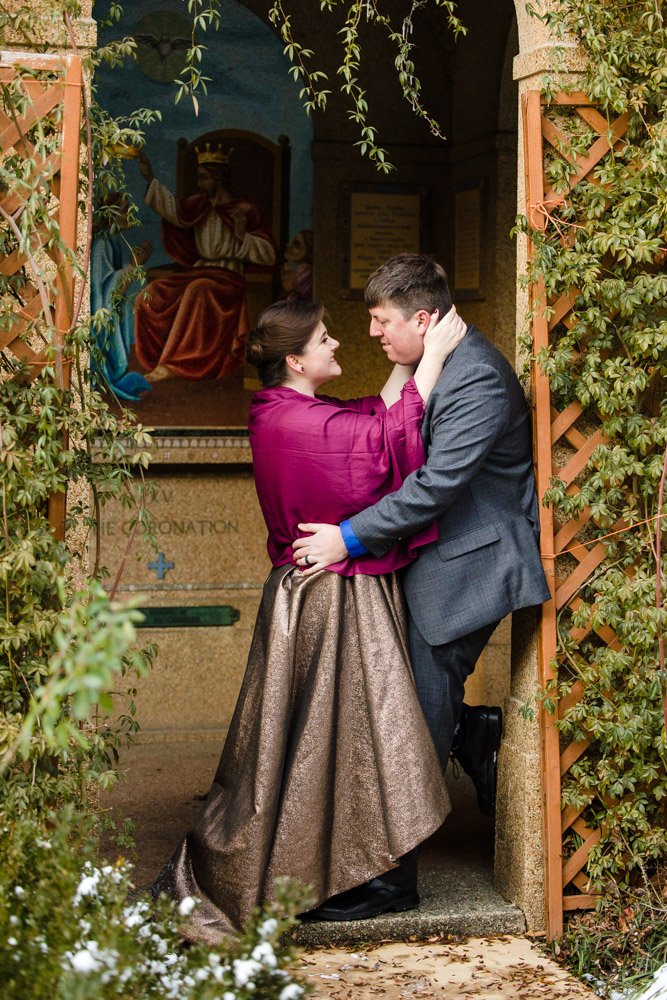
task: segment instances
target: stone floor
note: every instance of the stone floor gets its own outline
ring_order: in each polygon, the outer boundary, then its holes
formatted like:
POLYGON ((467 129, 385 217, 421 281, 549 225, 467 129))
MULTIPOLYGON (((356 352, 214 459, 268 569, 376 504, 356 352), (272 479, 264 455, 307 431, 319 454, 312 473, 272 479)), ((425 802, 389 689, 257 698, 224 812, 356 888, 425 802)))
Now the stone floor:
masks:
MULTIPOLYGON (((421 939, 434 935, 516 934, 525 931, 524 915, 495 891, 492 878, 493 820, 483 817, 476 808, 473 790, 465 777, 449 781, 454 811, 440 832, 429 842, 420 859, 420 909, 361 922, 303 924, 299 932, 299 943, 311 946, 327 946, 389 940, 404 940, 411 936, 421 939)), ((129 777, 103 798, 103 805, 110 809, 117 826, 128 816, 134 823, 136 844, 135 881, 138 887, 148 886, 172 852, 179 839, 193 826, 205 798, 219 758, 220 742, 199 740, 195 742, 141 742, 128 750, 121 763, 129 777)))
MULTIPOLYGON (((473 790, 464 777, 455 781, 449 777, 454 813, 425 849, 420 862, 420 909, 363 922, 303 924, 298 937, 303 949, 294 970, 313 986, 313 997, 323 1000, 374 1000, 378 997, 419 1000, 483 997, 487 1000, 593 1000, 594 994, 553 962, 526 936, 523 914, 494 891, 492 877, 493 823, 476 810, 473 790)), ((126 817, 133 821, 136 846, 135 885, 147 888, 181 836, 192 826, 203 804, 219 758, 220 740, 201 740, 186 742, 140 742, 125 753, 120 765, 127 769, 127 779, 103 796, 102 807, 108 810, 119 828, 126 817)), ((111 858, 117 850, 109 841, 106 851, 111 858)))

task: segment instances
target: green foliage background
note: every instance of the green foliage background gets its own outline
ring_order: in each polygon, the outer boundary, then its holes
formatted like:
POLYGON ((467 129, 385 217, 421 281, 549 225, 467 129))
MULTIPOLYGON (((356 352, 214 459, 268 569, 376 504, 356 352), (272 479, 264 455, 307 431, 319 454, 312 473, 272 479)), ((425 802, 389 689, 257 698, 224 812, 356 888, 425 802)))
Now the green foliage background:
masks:
MULTIPOLYGON (((131 675, 147 671, 153 650, 134 650, 136 609, 116 606, 102 590, 103 568, 94 563, 92 574, 85 568, 102 504, 115 496, 132 509, 135 521, 149 525, 134 478, 147 466, 149 437, 127 411, 114 412, 91 381, 89 360, 98 330, 110 321, 109 314, 74 320, 62 348, 55 348, 53 309, 45 307, 24 329, 22 338, 47 352, 36 379, 12 351, 0 352, 0 489, 2 506, 0 532, 0 774, 4 783, 0 813, 8 818, 28 809, 43 811, 67 801, 84 802, 93 785, 107 786, 114 778, 118 747, 137 728, 131 713, 111 724, 114 690, 132 687, 131 675), (49 521, 49 498, 68 491, 83 499, 69 504, 66 541, 58 540, 49 521), (68 367, 72 374, 70 386, 61 376, 68 367)), ((38 288, 44 304, 55 297, 55 270, 46 252, 35 249, 30 238, 39 227, 46 230, 49 249, 72 255, 63 244, 42 177, 31 166, 50 157, 60 142, 58 111, 52 119, 41 119, 27 131, 35 152, 30 160, 12 152, 0 160, 0 191, 18 193, 22 202, 12 218, 4 214, 0 234, 1 253, 23 252, 29 259, 14 276, 0 275, 0 333, 10 341, 21 308, 38 288)), ((19 80, 0 85, 0 106, 10 120, 18 120, 27 109, 28 97, 19 80)), ((93 114, 94 152, 102 153, 117 136, 120 127, 93 114)), ((91 194, 87 174, 82 177, 83 208, 86 212, 91 194)), ((100 178, 108 182, 109 170, 101 167, 100 178)), ((42 71, 33 75, 48 80, 49 74, 42 71)), ((85 287, 79 279, 79 301, 85 287)))
MULTIPOLYGON (((530 231, 534 252, 528 274, 531 283, 543 279, 549 303, 576 289, 574 308, 566 324, 556 324, 549 346, 537 359, 549 378, 554 402, 559 410, 576 400, 583 406, 582 429, 586 434, 599 425, 609 440, 595 450, 572 492, 560 480, 553 480, 546 499, 561 522, 589 508, 592 515, 587 540, 606 535, 621 518, 634 527, 604 541, 608 556, 577 592, 581 602, 575 614, 565 609, 559 619, 558 681, 546 695, 567 694, 576 680, 583 682, 584 696, 564 713, 558 725, 565 741, 592 738, 592 744, 568 771, 563 782, 563 804, 582 809, 585 822, 601 831, 600 843, 590 854, 587 870, 594 889, 612 894, 652 876, 667 858, 667 750, 661 702, 665 679, 659 668, 659 637, 667 622, 661 599, 656 607, 656 521, 659 487, 667 441, 667 273, 667 33, 663 5, 649 0, 614 6, 602 0, 556 0, 544 18, 554 35, 575 37, 588 59, 584 77, 571 86, 590 95, 610 126, 620 114, 628 114, 626 137, 568 194, 575 158, 584 156, 599 135, 572 111, 552 104, 546 114, 569 138, 564 148, 549 153, 545 173, 556 191, 567 193, 563 205, 551 212, 544 232, 530 231), (617 635, 618 646, 609 646, 596 634, 606 626, 617 635), (583 640, 572 640, 571 629, 584 626, 591 629, 583 640)), ((561 87, 558 74, 565 71, 565 49, 545 87, 546 97, 561 87)), ((574 833, 565 850, 571 854, 582 843, 574 833)))

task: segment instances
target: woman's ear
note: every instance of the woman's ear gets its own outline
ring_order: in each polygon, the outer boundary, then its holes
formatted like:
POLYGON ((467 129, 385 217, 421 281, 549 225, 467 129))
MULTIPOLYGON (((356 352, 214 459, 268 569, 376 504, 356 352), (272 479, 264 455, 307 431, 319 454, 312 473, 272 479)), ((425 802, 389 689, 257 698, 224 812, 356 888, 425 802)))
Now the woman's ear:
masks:
POLYGON ((297 356, 293 355, 288 355, 285 359, 286 364, 289 369, 295 373, 300 374, 304 372, 304 367, 297 356))

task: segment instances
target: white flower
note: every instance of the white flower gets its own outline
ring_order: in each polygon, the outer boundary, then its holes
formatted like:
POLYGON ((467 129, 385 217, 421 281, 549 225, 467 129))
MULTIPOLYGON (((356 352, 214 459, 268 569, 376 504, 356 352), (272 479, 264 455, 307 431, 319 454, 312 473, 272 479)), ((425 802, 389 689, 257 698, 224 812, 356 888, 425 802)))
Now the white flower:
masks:
POLYGON ((236 985, 241 987, 249 984, 253 977, 262 972, 262 967, 259 962, 252 959, 247 960, 237 959, 233 963, 234 976, 236 985))
POLYGON ((196 904, 195 898, 191 896, 185 896, 178 905, 178 911, 181 916, 189 916, 195 908, 196 904))
POLYGON ((143 915, 135 910, 124 910, 124 921, 126 929, 131 929, 143 923, 144 919, 143 915))
POLYGON ((303 987, 295 983, 291 983, 284 987, 279 995, 279 1000, 298 1000, 303 995, 304 991, 303 987))
POLYGON ((23 887, 19 886, 15 886, 14 889, 14 893, 16 897, 20 898, 24 896, 25 896, 25 890, 23 887))
POLYGON ((99 871, 93 871, 92 875, 85 875, 80 881, 73 898, 73 905, 78 905, 81 900, 85 897, 97 894, 97 888, 100 877, 99 871))
POLYGON ((10 926, 16 926, 20 923, 19 919, 16 915, 12 914, 9 918, 9 922, 10 926))
POLYGON ((17 939, 12 936, 7 939, 7 944, 11 947, 15 947, 19 944, 18 943, 17 939))
POLYGON ((237 1000, 236 996, 237 995, 230 991, 226 991, 223 995, 222 1000, 237 1000))
POLYGON ((267 918, 257 929, 260 938, 264 939, 272 937, 276 934, 278 927, 278 921, 274 918, 267 918))
POLYGON ((101 964, 88 949, 83 949, 73 954, 67 953, 72 966, 76 971, 86 973, 98 971, 101 967, 101 964))
POLYGON ((276 968, 278 963, 272 947, 269 942, 263 942, 255 947, 251 954, 251 958, 269 968, 276 968))

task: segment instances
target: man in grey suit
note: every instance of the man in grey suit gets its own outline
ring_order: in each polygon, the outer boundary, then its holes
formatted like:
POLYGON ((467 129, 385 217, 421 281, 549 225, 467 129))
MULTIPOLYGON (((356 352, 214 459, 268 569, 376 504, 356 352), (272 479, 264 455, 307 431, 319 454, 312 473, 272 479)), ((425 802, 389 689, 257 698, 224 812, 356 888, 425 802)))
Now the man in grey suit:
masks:
MULTIPOLYGON (((312 534, 294 541, 295 559, 311 574, 349 555, 358 556, 369 551, 378 557, 403 538, 438 520, 439 540, 421 549, 418 558, 403 573, 412 663, 421 704, 442 763, 446 766, 462 710, 465 682, 500 619, 516 609, 542 603, 550 597, 539 554, 539 516, 532 469, 530 417, 521 386, 508 361, 472 324, 461 342, 445 362, 441 376, 426 405, 422 433, 427 457, 424 466, 407 478, 400 489, 340 525, 302 524, 299 529, 312 534)), ((422 356, 424 335, 434 311, 444 316, 453 305, 445 272, 437 262, 423 255, 402 254, 390 259, 369 278, 365 298, 371 315, 370 336, 378 338, 390 361, 414 366, 422 356)), ((326 903, 318 915, 323 919, 358 919, 416 905, 416 857, 406 858, 399 869, 326 903)), ((484 766, 486 726, 495 723, 481 714, 463 735, 464 745, 454 752, 464 764, 484 766)))

